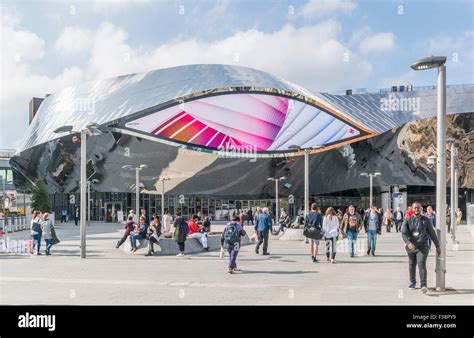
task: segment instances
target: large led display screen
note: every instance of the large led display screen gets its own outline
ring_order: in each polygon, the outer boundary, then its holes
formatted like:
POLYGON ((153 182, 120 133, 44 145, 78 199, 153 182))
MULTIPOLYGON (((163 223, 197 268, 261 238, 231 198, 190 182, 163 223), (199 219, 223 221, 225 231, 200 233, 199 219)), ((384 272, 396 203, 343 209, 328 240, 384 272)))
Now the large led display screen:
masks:
POLYGON ((125 128, 156 136, 160 138, 214 150, 219 150, 230 148, 241 150, 251 148, 258 152, 287 151, 289 146, 296 145, 303 147, 322 146, 339 142, 360 135, 360 130, 341 118, 322 109, 304 102, 285 97, 273 95, 246 93, 230 93, 221 95, 207 97, 176 105, 126 123, 125 128))

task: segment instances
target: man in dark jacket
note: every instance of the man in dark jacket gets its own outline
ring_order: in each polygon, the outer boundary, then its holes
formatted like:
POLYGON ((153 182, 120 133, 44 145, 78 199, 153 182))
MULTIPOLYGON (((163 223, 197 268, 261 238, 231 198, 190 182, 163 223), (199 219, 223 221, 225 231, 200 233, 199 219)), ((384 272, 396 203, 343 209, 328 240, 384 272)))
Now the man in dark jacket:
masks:
POLYGON ((402 237, 406 245, 406 249, 409 260, 409 268, 410 282, 409 289, 414 290, 416 287, 416 265, 418 265, 421 285, 421 290, 424 294, 428 291, 427 286, 427 277, 426 262, 429 251, 429 243, 428 239, 431 238, 436 247, 437 256, 441 254, 441 250, 439 242, 431 220, 427 217, 422 215, 422 210, 421 206, 418 202, 412 203, 413 214, 410 218, 406 218, 402 227, 402 237))
POLYGON ((247 225, 252 224, 252 226, 254 225, 253 218, 254 217, 253 214, 252 208, 249 208, 247 212, 247 225))
POLYGON ((184 220, 180 211, 179 210, 176 214, 176 218, 174 224, 175 231, 174 232, 174 238, 177 243, 179 247, 179 254, 177 254, 178 258, 184 256, 185 248, 185 242, 187 238, 187 233, 184 232, 183 229, 184 220))

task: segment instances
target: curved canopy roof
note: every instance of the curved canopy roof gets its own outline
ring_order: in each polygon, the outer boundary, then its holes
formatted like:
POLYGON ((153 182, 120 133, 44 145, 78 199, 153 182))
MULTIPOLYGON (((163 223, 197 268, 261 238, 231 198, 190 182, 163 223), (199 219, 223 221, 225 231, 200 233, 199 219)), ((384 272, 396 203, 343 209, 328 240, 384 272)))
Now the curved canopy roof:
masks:
MULTIPOLYGON (((56 128, 72 124, 74 131, 79 131, 92 122, 107 126, 114 130, 170 144, 206 151, 221 151, 229 147, 234 150, 250 149, 264 156, 278 156, 292 145, 303 147, 324 146, 320 151, 368 138, 411 121, 436 116, 436 90, 380 94, 338 95, 311 92, 295 84, 258 70, 230 65, 208 64, 182 66, 88 82, 67 88, 45 98, 27 131, 20 152, 62 136, 53 132, 56 128)), ((447 105, 448 114, 474 112, 474 86, 448 90, 447 105)))

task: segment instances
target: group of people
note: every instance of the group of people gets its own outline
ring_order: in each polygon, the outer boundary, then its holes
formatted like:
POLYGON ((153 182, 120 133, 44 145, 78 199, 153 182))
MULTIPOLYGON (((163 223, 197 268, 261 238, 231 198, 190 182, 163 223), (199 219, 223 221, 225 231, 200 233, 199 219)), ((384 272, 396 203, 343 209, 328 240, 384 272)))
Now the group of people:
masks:
MULTIPOLYGON (((436 246, 436 255, 441 255, 440 243, 436 233, 436 219, 433 207, 427 206, 425 214, 420 203, 415 202, 407 210, 405 214, 399 208, 393 213, 389 209, 384 213, 374 205, 361 216, 353 205, 349 206, 348 210, 343 216, 340 222, 333 208, 328 208, 323 218, 315 204, 311 204, 311 211, 306 218, 305 227, 315 226, 320 228, 322 236, 326 242, 326 258, 334 263, 336 254, 335 243, 339 236, 347 238, 349 242, 349 252, 352 258, 355 254, 355 243, 359 232, 363 226, 367 234, 367 255, 375 256, 377 235, 381 235, 382 225, 386 225, 388 233, 393 223, 397 232, 401 232, 409 262, 409 289, 416 290, 416 266, 419 270, 421 292, 427 293, 427 277, 426 262, 432 243, 436 246)), ((311 239, 311 259, 317 263, 318 239, 311 239)))
POLYGON ((206 252, 210 250, 207 242, 208 234, 210 231, 211 224, 208 216, 202 217, 201 212, 199 212, 186 222, 182 216, 181 211, 177 210, 175 221, 168 210, 163 217, 163 226, 159 216, 153 215, 150 223, 145 209, 141 209, 138 223, 135 222, 135 214, 132 209, 128 215, 123 236, 116 244, 117 249, 129 238, 131 247, 130 252, 134 253, 138 250, 137 241, 148 240, 148 250, 145 256, 150 256, 154 254, 154 244, 158 245, 162 234, 172 234, 179 248, 179 252, 177 256, 184 256, 185 252, 185 242, 188 237, 197 239, 201 244, 206 252))
POLYGON ((54 243, 55 244, 60 242, 56 235, 52 220, 49 217, 49 213, 48 213, 37 210, 33 212, 30 228, 30 233, 32 240, 32 245, 30 251, 31 254, 42 255, 41 250, 40 252, 42 238, 44 240, 46 245, 45 252, 47 256, 51 255, 51 249, 54 243))
MULTIPOLYGON (((436 233, 436 215, 432 207, 428 205, 425 213, 419 202, 415 202, 404 213, 399 207, 393 213, 389 208, 384 212, 374 204, 361 215, 354 205, 350 205, 344 214, 331 207, 326 209, 323 216, 322 210, 313 202, 310 211, 304 218, 304 227, 316 229, 314 238, 309 238, 311 259, 317 264, 318 249, 321 239, 325 241, 326 260, 335 264, 337 239, 348 239, 350 257, 355 257, 357 237, 363 227, 367 236, 367 255, 375 256, 377 236, 381 234, 383 225, 389 233, 392 227, 401 234, 408 257, 410 282, 409 289, 416 289, 416 267, 418 266, 422 293, 427 293, 427 279, 426 262, 433 243, 436 248, 436 254, 441 255, 440 243, 436 233)), ((131 246, 130 252, 134 253, 138 250, 137 241, 145 239, 149 242, 146 256, 154 255, 154 244, 159 245, 161 234, 172 233, 179 249, 178 257, 185 256, 185 243, 188 238, 198 239, 205 251, 209 251, 208 240, 211 224, 208 216, 202 216, 200 211, 186 222, 179 209, 174 220, 169 211, 163 217, 163 225, 158 215, 153 215, 149 221, 145 209, 142 209, 137 224, 133 210, 128 216, 123 236, 116 244, 117 249, 129 238, 131 246)), ((260 247, 264 246, 262 255, 270 255, 268 250, 270 233, 273 233, 273 222, 268 208, 257 207, 254 213, 251 209, 239 215, 234 215, 231 221, 226 224, 221 236, 221 250, 229 252, 228 273, 234 273, 237 267, 237 258, 241 244, 241 237, 246 235, 244 228, 244 220, 253 221, 256 237, 255 253, 260 255, 260 247)), ((51 248, 55 241, 58 242, 52 220, 49 219, 49 214, 34 210, 30 228, 32 242, 31 254, 40 255, 41 240, 44 239, 46 244, 45 255, 51 255, 51 248)), ((290 222, 287 214, 283 211, 279 220, 281 230, 282 225, 287 226, 290 222)), ((456 214, 456 222, 460 223, 462 215, 459 210, 456 214)))

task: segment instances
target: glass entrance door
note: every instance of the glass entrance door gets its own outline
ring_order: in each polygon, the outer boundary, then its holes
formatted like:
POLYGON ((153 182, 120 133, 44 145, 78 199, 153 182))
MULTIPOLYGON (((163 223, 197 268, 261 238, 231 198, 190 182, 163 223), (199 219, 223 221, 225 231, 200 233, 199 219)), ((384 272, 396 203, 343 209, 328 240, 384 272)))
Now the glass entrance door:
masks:
POLYGON ((104 218, 105 222, 111 223, 115 223, 120 222, 124 220, 124 217, 122 208, 122 204, 118 202, 107 202, 109 203, 105 203, 105 216, 104 218))

